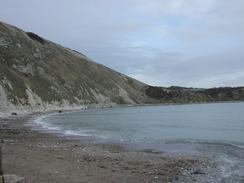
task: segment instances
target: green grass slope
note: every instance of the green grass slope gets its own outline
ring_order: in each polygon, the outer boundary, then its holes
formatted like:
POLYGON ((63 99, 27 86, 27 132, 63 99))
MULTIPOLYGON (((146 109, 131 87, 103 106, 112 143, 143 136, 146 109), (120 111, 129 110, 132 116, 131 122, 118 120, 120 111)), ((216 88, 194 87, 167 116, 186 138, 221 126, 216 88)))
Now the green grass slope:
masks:
POLYGON ((142 103, 153 102, 154 100, 144 94, 145 84, 108 68, 100 64, 95 63, 85 56, 77 52, 48 41, 33 33, 26 32, 10 25, 0 22, 0 90, 2 103, 7 100, 8 105, 39 107, 47 106, 50 104, 59 106, 70 105, 105 104, 138 104, 142 103))

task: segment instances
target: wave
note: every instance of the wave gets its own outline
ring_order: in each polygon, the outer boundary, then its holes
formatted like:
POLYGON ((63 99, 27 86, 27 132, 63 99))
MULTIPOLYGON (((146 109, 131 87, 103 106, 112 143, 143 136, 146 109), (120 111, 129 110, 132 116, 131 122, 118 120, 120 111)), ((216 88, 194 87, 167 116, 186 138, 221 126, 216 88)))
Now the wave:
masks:
MULTIPOLYGON (((51 113, 40 116, 37 117, 31 120, 27 125, 33 129, 42 131, 44 130, 47 132, 58 134, 66 136, 85 137, 90 137, 94 136, 94 134, 95 130, 66 130, 54 125, 50 123, 50 119, 51 117, 64 114, 78 112, 76 111, 66 111, 62 113, 51 113)), ((105 136, 100 136, 98 135, 99 138, 101 138, 105 139, 105 136)))

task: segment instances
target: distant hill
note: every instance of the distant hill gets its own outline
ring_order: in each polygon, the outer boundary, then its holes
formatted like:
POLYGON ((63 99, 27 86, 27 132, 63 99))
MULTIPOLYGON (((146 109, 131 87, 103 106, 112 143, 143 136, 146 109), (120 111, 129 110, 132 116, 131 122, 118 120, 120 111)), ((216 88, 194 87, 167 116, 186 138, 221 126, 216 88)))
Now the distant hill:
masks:
POLYGON ((24 31, 16 27, 0 22, 0 111, 16 109, 27 110, 35 110, 54 109, 87 105, 105 105, 128 104, 163 103, 178 103, 201 102, 239 100, 244 100, 244 88, 225 88, 203 89, 195 89, 176 87, 167 88, 150 86, 104 66, 94 62, 84 55, 76 51, 61 46, 45 39, 33 33, 24 31))
POLYGON ((231 101, 244 101, 244 87, 227 87, 215 88, 205 89, 193 88, 177 87, 173 86, 168 88, 160 87, 147 86, 145 89, 145 93, 146 95, 156 99, 161 103, 193 103, 210 102, 231 101))

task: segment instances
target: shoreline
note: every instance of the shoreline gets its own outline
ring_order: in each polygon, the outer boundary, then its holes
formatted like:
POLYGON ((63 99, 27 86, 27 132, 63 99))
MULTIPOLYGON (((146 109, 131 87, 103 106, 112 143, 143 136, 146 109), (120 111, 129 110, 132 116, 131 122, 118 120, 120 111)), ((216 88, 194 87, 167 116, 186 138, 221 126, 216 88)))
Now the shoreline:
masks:
POLYGON ((124 182, 177 182, 184 172, 191 172, 193 176, 194 171, 207 160, 206 158, 192 157, 164 157, 155 153, 131 151, 117 144, 103 144, 61 137, 54 134, 46 133, 42 133, 38 131, 34 131, 23 125, 29 120, 41 113, 18 117, 14 117, 6 119, 0 118, 1 122, 1 128, 0 139, 5 140, 2 145, 3 157, 3 170, 5 174, 14 174, 25 178, 29 182, 115 182, 119 181, 124 182))
MULTIPOLYGON (((25 125, 33 130, 36 130, 40 132, 50 133, 61 137, 74 139, 82 139, 80 138, 87 140, 92 139, 97 142, 101 141, 103 143, 107 143, 105 142, 119 144, 125 146, 130 146, 137 145, 137 142, 131 141, 117 140, 109 139, 105 138, 105 139, 95 136, 87 134, 77 133, 74 131, 67 133, 66 132, 66 130, 62 130, 57 127, 53 126, 46 126, 46 124, 41 121, 44 118, 48 118, 51 116, 56 116, 61 114, 81 112, 86 112, 90 110, 100 110, 109 109, 112 107, 97 107, 93 108, 89 108, 78 110, 64 110, 60 112, 59 110, 48 111, 44 112, 40 112, 34 115, 31 120, 28 120, 31 122, 25 123, 25 125), (34 122, 37 121, 39 122, 34 122)), ((225 146, 231 146, 244 149, 244 142, 228 141, 221 140, 223 141, 217 140, 213 141, 213 140, 202 139, 196 140, 198 139, 164 139, 160 145, 165 144, 177 143, 186 144, 190 144, 188 143, 195 144, 217 144, 225 146)), ((115 108, 128 107, 128 108, 133 107, 142 107, 146 106, 147 108, 147 105, 137 106, 127 106, 123 105, 125 106, 115 106, 115 108)), ((145 143, 149 144, 153 142, 145 142, 145 143)), ((192 105, 190 104, 181 104, 184 105, 192 105)), ((219 103, 209 103, 211 104, 217 104, 219 103)), ((204 104, 206 104, 205 103, 201 103, 198 105, 204 104)), ((230 102, 234 104, 237 102, 230 102)), ((138 142, 138 144, 142 143, 144 142, 138 142)), ((137 148, 137 150, 139 149, 143 149, 141 148, 137 148)), ((154 106, 159 106, 157 105, 151 105, 154 106)), ((165 105, 158 105, 160 106, 164 106, 165 105)), ((72 130, 67 130, 67 131, 71 131, 72 130)), ((169 106, 168 104, 165 106, 169 106)), ((179 104, 174 104, 177 105, 179 104)))
MULTIPOLYGON (((227 164, 221 165, 223 159, 215 160, 220 155, 218 151, 231 151, 231 153, 243 153, 239 157, 244 158, 244 149, 239 149, 231 145, 217 144, 204 144, 198 147, 204 149, 202 154, 185 154, 163 153, 154 149, 147 148, 143 149, 129 148, 126 144, 110 142, 99 142, 95 139, 83 138, 79 138, 75 136, 66 136, 54 133, 48 130, 34 129, 27 125, 31 121, 41 116, 49 114, 59 114, 58 111, 50 111, 43 113, 40 112, 21 116, 13 116, 9 118, 0 118, 0 139, 4 139, 3 148, 3 169, 5 174, 14 174, 24 178, 29 182, 107 182, 138 182, 204 182, 216 179, 223 175, 222 169, 230 171, 235 165, 229 167, 228 163, 233 160, 225 156, 227 164), (211 154, 216 154, 214 158, 211 154), (212 152, 207 155, 208 151, 212 152)), ((176 148, 192 148, 186 144, 177 144, 176 148)), ((232 177, 228 182, 239 182, 232 177)), ((239 179, 244 181, 244 175, 239 179)))
MULTIPOLYGON (((143 148, 138 144, 143 144, 144 142, 118 141, 120 140, 105 139, 94 136, 87 134, 76 133, 72 131, 73 132, 69 132, 63 131, 57 127, 50 126, 46 126, 46 124, 40 121, 44 118, 47 118, 51 116, 54 116, 62 114, 71 113, 81 112, 85 112, 92 109, 92 110, 97 109, 101 110, 106 108, 89 108, 85 110, 67 110, 60 113, 59 111, 51 111, 43 113, 33 114, 29 114, 34 116, 26 123, 23 125, 33 130, 37 131, 40 133, 46 133, 65 138, 70 139, 80 139, 88 141, 93 141, 97 143, 104 143, 117 144, 123 146, 128 149, 134 150, 143 150, 143 148), (140 148, 137 148, 132 146, 136 146, 140 148)), ((190 139, 174 139, 166 139, 159 145, 176 144, 210 144, 216 145, 231 146, 239 148, 244 149, 244 143, 241 143, 229 141, 214 141, 190 139)), ((145 142, 147 144, 152 144, 152 142, 145 142)), ((151 150, 157 151, 157 149, 150 148, 153 149, 151 150)), ((145 147, 144 145, 145 149, 147 149, 146 145, 145 147)))
POLYGON ((210 104, 229 103, 244 103, 244 100, 233 100, 231 101, 211 101, 203 102, 183 103, 158 103, 138 104, 121 104, 123 105, 117 104, 108 104, 100 105, 102 104, 97 105, 95 104, 85 105, 71 106, 73 105, 68 106, 52 108, 48 109, 49 108, 41 109, 28 109, 30 108, 22 109, 18 109, 19 107, 11 109, 6 108, 2 109, 0 107, 0 118, 8 118, 16 115, 12 115, 12 113, 16 113, 17 115, 18 116, 26 116, 35 114, 39 114, 52 113, 60 111, 76 111, 90 109, 100 109, 107 108, 126 107, 142 107, 147 106, 145 107, 152 106, 162 106, 181 105, 185 105, 210 104))

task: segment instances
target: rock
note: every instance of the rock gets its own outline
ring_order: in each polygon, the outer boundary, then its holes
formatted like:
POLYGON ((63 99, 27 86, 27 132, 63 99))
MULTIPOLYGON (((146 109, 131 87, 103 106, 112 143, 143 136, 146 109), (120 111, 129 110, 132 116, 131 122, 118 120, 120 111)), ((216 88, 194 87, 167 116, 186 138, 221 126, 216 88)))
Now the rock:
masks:
POLYGON ((108 168, 104 165, 100 164, 96 165, 100 168, 104 169, 108 168))
POLYGON ((58 113, 62 113, 64 111, 60 110, 59 109, 58 113))
POLYGON ((196 171, 193 172, 191 173, 196 175, 197 174, 206 174, 200 170, 194 170, 196 171))
POLYGON ((89 155, 85 155, 83 156, 83 160, 84 160, 88 162, 96 161, 96 160, 93 156, 89 155))
POLYGON ((64 158, 65 157, 59 156, 56 158, 63 160, 64 158))
POLYGON ((16 112, 12 112, 11 115, 16 115, 14 116, 18 115, 16 112))

